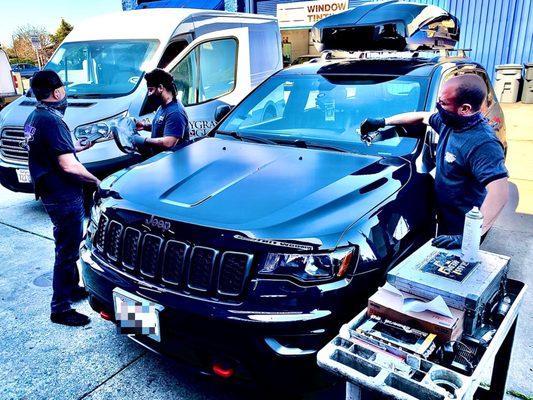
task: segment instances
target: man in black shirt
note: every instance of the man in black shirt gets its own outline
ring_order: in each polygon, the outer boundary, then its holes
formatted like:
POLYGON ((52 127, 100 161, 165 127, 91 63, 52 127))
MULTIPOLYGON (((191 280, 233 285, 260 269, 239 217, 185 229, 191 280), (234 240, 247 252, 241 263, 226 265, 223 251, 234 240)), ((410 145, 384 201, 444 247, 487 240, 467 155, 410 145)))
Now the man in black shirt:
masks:
POLYGON ((92 144, 82 146, 73 142, 69 129, 62 119, 67 106, 67 98, 64 86, 58 75, 52 71, 44 70, 36 73, 31 81, 31 89, 38 102, 36 109, 29 116, 25 124, 25 136, 29 154, 29 168, 36 196, 40 198, 54 226, 55 252, 55 259, 53 277, 53 295, 51 303, 51 322, 73 326, 81 326, 90 323, 89 318, 71 308, 71 303, 87 296, 85 289, 79 286, 79 275, 76 263, 79 257, 79 246, 82 239, 84 214, 83 193, 83 183, 99 184, 99 180, 85 169, 76 157, 76 153, 89 148, 92 144))

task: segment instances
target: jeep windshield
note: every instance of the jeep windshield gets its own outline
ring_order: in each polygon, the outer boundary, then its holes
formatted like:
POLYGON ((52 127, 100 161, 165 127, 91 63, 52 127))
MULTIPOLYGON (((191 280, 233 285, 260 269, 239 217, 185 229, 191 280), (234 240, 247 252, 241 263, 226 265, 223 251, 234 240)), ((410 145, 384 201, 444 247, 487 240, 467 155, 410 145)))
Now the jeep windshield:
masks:
POLYGON ((369 145, 362 141, 359 132, 360 123, 367 118, 387 117, 399 113, 422 110, 424 106, 427 84, 426 78, 411 76, 348 76, 334 77, 318 75, 295 75, 286 73, 272 77, 266 81, 239 105, 233 111, 221 125, 218 130, 244 141, 247 136, 257 139, 261 137, 280 144, 293 144, 301 147, 326 146, 360 154, 375 155, 403 155, 411 153, 419 140, 414 137, 390 135, 369 145))
POLYGON ((60 47, 46 66, 45 69, 56 71, 65 84, 68 96, 74 98, 106 98, 123 96, 133 92, 143 76, 143 64, 151 58, 157 47, 158 42, 153 40, 117 40, 115 41, 96 41, 65 43, 60 47))

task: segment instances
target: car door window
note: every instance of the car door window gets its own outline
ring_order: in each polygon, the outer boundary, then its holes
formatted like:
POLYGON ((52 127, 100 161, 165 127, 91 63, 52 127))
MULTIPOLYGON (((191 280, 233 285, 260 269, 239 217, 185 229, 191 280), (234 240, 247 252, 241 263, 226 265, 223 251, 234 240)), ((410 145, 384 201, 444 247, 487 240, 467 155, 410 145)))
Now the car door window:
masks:
POLYGON ((177 91, 177 96, 184 106, 192 105, 197 103, 198 82, 197 75, 197 68, 198 50, 196 47, 170 71, 174 79, 177 91))
POLYGON ((218 98, 233 91, 236 83, 237 65, 237 41, 231 37, 227 39, 220 39, 204 42, 193 48, 186 57, 179 62, 170 72, 173 76, 177 88, 178 96, 184 105, 188 106, 201 103, 218 98))
POLYGON ((200 45, 200 63, 199 76, 200 80, 199 87, 199 101, 204 102, 216 98, 233 91, 235 85, 237 58, 237 43, 235 39, 226 39, 207 42, 200 45))

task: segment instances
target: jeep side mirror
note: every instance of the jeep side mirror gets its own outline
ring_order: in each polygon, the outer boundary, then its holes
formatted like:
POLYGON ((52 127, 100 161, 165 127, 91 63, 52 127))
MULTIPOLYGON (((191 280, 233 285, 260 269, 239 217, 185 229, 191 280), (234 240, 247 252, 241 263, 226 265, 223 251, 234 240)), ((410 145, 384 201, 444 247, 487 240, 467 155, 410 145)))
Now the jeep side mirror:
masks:
POLYGON ((219 105, 216 109, 214 118, 217 123, 219 122, 231 111, 232 107, 233 106, 227 105, 219 105))

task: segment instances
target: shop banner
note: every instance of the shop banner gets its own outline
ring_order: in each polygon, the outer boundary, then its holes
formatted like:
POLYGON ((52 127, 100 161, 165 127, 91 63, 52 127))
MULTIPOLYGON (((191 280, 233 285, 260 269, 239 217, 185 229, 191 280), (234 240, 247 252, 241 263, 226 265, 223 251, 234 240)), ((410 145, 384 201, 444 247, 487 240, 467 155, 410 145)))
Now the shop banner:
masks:
POLYGON ((280 28, 282 29, 293 28, 300 28, 311 27, 320 20, 328 16, 348 10, 349 4, 349 0, 318 0, 314 1, 311 1, 277 4, 277 16, 280 28))

